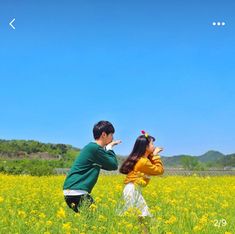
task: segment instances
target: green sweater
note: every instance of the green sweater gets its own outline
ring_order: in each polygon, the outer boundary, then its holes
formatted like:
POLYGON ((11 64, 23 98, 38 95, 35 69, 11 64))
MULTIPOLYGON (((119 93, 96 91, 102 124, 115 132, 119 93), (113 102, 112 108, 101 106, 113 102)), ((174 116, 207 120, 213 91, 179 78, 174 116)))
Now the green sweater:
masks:
POLYGON ((100 169, 109 170, 116 170, 118 167, 118 163, 114 151, 110 150, 106 151, 101 146, 94 142, 91 142, 83 148, 79 155, 76 159, 69 172, 65 180, 63 188, 64 190, 68 189, 73 190, 84 190, 90 193, 97 181, 99 175, 100 169))

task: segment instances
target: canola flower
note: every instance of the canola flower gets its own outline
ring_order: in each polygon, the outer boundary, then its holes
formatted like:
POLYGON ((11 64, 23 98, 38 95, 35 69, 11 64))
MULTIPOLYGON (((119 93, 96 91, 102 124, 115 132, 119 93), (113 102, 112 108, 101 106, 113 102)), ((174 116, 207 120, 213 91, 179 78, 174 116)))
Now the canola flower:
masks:
POLYGON ((104 233, 116 234, 135 233, 141 233, 143 226, 148 226, 149 233, 188 234, 194 233, 213 234, 231 234, 235 233, 235 178, 231 176, 215 177, 199 177, 195 175, 191 177, 174 176, 153 178, 148 186, 143 189, 144 196, 153 216, 152 218, 147 219, 140 225, 137 216, 141 213, 134 208, 127 211, 122 215, 118 215, 117 207, 122 205, 122 193, 124 176, 120 175, 114 175, 110 176, 104 175, 100 176, 97 184, 92 193, 96 203, 91 205, 89 209, 81 209, 81 212, 77 214, 67 207, 62 194, 62 186, 65 176, 46 176, 42 177, 22 176, 4 175, 0 174, 0 233, 7 233, 32 234, 36 233, 53 234, 61 233, 62 234, 77 233, 81 234, 104 233))

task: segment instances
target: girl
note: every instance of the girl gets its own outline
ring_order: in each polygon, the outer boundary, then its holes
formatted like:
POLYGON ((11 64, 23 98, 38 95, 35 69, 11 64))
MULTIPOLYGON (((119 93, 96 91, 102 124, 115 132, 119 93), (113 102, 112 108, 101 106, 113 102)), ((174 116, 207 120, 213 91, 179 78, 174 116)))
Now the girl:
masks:
POLYGON ((143 197, 141 192, 141 188, 145 186, 149 183, 150 176, 155 176, 163 174, 164 170, 162 162, 158 153, 164 149, 157 147, 155 148, 153 143, 155 140, 155 138, 142 131, 142 135, 138 137, 134 145, 134 147, 131 153, 128 157, 124 162, 120 168, 120 172, 127 175, 124 182, 125 186, 123 191, 123 195, 125 202, 124 211, 130 208, 137 208, 141 213, 140 217, 152 216, 149 211, 148 207, 143 197))

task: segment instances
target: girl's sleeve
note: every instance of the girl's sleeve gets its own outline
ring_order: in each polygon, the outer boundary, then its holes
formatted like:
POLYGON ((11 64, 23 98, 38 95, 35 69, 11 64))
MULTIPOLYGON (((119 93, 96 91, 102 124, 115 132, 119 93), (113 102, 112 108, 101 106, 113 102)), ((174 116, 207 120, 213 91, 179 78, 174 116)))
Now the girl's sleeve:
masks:
POLYGON ((145 163, 139 169, 142 172, 149 175, 162 175, 164 173, 164 169, 163 164, 160 158, 160 156, 152 156, 150 159, 146 159, 145 163))

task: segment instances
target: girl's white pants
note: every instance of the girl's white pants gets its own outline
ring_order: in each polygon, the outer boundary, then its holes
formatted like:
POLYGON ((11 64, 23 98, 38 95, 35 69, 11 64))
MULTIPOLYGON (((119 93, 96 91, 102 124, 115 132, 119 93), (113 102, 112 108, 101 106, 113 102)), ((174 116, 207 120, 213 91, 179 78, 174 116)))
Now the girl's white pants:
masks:
POLYGON ((124 207, 124 211, 128 210, 130 208, 136 208, 141 211, 141 215, 139 216, 152 216, 149 211, 148 207, 142 195, 140 186, 135 186, 134 183, 130 183, 126 184, 123 191, 123 195, 125 203, 124 207))

